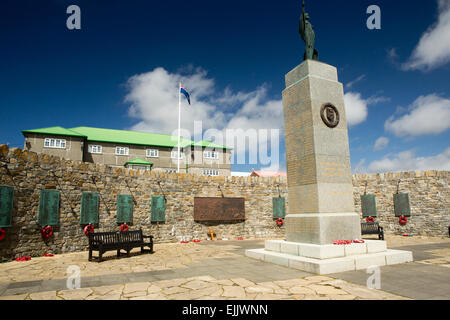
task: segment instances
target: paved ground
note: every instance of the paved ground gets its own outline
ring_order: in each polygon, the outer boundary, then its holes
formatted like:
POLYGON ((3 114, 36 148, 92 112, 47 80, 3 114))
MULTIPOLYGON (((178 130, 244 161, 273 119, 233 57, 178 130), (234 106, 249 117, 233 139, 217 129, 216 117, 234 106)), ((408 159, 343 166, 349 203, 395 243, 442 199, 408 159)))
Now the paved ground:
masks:
POLYGON ((64 254, 53 257, 40 257, 24 262, 11 262, 0 264, 0 299, 140 299, 156 300, 161 299, 221 299, 268 299, 272 300, 279 299, 340 299, 450 299, 450 239, 415 237, 387 237, 389 247, 413 251, 415 262, 396 266, 386 266, 381 268, 381 290, 370 289, 365 286, 368 276, 363 270, 330 275, 323 277, 251 259, 244 256, 245 249, 263 247, 264 240, 225 241, 177 244, 155 244, 155 254, 136 254, 131 257, 115 258, 114 252, 110 252, 110 258, 101 263, 87 261, 87 252, 64 254), (67 268, 74 265, 80 268, 81 289, 67 291, 67 268))

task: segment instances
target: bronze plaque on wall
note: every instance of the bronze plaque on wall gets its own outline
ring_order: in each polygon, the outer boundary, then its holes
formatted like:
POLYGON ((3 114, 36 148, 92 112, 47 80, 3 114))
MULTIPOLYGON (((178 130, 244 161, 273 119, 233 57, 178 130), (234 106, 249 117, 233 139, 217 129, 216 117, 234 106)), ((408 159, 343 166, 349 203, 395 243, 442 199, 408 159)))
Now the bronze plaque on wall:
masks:
POLYGON ((194 221, 228 221, 245 220, 245 198, 231 198, 205 197, 194 197, 194 221))

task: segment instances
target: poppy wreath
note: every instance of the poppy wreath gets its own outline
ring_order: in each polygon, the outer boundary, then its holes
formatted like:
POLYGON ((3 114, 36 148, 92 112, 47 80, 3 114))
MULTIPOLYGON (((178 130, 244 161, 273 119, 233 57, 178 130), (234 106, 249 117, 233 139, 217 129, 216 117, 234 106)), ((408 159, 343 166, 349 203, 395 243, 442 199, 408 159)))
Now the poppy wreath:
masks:
POLYGON ((127 224, 126 223, 122 223, 124 224, 121 224, 120 229, 121 232, 128 231, 128 229, 129 229, 127 224))
POLYGON ((366 222, 369 223, 373 223, 375 221, 374 217, 370 216, 366 218, 366 222))
POLYGON ((41 231, 42 236, 44 239, 48 239, 52 236, 53 232, 53 230, 52 226, 48 226, 48 225, 44 227, 43 227, 41 231))
POLYGON ((408 220, 407 220, 406 216, 400 216, 399 219, 399 223, 403 225, 404 225, 406 224, 408 220))
POLYGON ((89 235, 87 234, 92 233, 94 232, 94 225, 90 224, 89 224, 84 227, 84 231, 85 235, 89 235))
POLYGON ((1 241, 5 238, 6 232, 3 228, 0 228, 0 241, 1 241))
POLYGON ((283 225, 284 224, 284 220, 282 218, 279 218, 277 219, 276 220, 277 227, 278 225, 279 227, 283 225))

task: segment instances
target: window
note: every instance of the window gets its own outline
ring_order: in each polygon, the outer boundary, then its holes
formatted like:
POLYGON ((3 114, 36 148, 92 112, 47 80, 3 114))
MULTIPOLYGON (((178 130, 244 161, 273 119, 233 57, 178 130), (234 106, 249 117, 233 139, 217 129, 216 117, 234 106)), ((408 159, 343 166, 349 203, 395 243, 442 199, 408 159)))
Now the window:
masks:
POLYGON ((214 176, 219 176, 219 170, 209 169, 204 169, 203 171, 203 175, 214 176))
POLYGON ((176 173, 177 171, 177 169, 166 169, 165 172, 168 173, 176 173))
POLYGON ((146 156, 149 157, 159 157, 159 151, 156 149, 147 149, 146 152, 146 156))
POLYGON ((66 147, 66 140, 64 139, 46 138, 45 138, 44 142, 44 146, 50 148, 58 148, 65 149, 66 147))
POLYGON ((180 154, 179 157, 177 157, 178 153, 178 151, 172 151, 171 154, 171 158, 174 159, 182 159, 182 153, 180 150, 180 154))
POLYGON ((218 152, 214 151, 204 151, 204 158, 207 159, 216 159, 220 158, 218 156, 218 152))
POLYGON ((129 148, 127 147, 116 147, 116 155, 129 155, 129 148))
POLYGON ((151 166, 141 165, 131 165, 129 166, 128 167, 128 168, 138 170, 151 170, 151 166))
POLYGON ((102 146, 100 145, 89 145, 88 148, 88 152, 91 153, 101 154, 102 152, 102 146))

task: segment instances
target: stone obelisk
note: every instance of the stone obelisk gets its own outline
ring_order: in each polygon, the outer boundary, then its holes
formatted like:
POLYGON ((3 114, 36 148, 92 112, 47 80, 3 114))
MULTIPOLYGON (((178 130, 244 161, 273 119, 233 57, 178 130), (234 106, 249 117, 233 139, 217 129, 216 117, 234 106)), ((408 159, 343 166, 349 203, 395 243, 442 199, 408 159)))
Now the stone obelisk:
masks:
POLYGON ((288 188, 288 214, 286 218, 286 241, 319 244, 329 244, 336 240, 349 240, 360 239, 361 235, 359 215, 355 213, 347 127, 345 112, 343 86, 338 80, 336 67, 313 60, 306 60, 285 76, 286 88, 283 92, 288 188))
POLYGON ((285 75, 286 87, 282 94, 284 113, 288 190, 288 214, 286 218, 286 240, 266 240, 264 249, 249 249, 245 251, 246 256, 268 262, 313 273, 324 274, 364 269, 374 265, 379 266, 409 262, 413 260, 412 253, 408 251, 388 250, 385 241, 375 240, 361 240, 360 216, 354 210, 353 190, 347 126, 344 102, 343 85, 338 81, 337 68, 318 61, 318 51, 314 48, 315 34, 303 5, 299 31, 306 45, 304 57, 305 61, 285 75), (349 244, 343 245, 332 244, 338 240, 350 240, 349 244))

